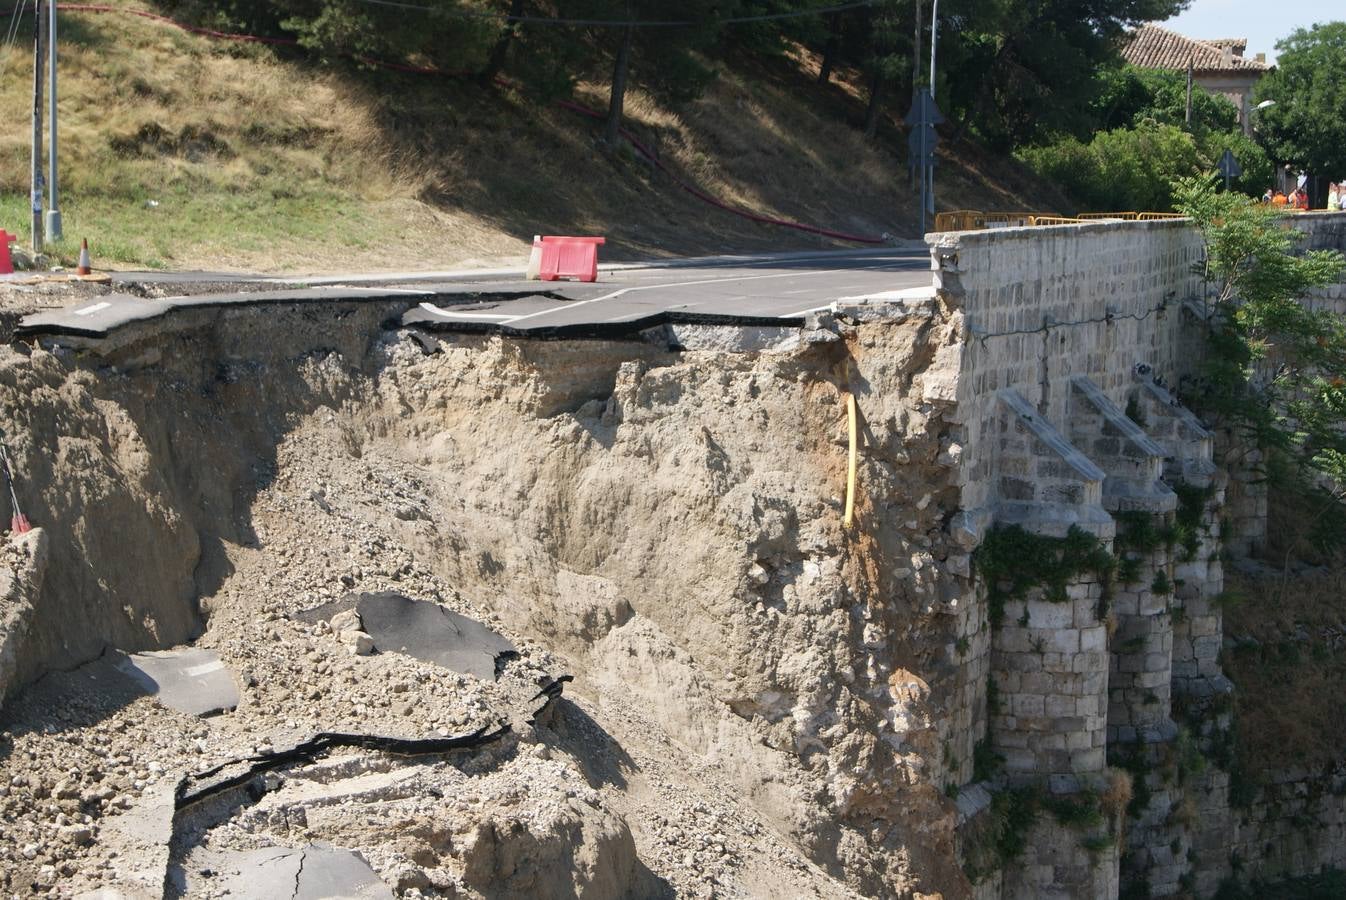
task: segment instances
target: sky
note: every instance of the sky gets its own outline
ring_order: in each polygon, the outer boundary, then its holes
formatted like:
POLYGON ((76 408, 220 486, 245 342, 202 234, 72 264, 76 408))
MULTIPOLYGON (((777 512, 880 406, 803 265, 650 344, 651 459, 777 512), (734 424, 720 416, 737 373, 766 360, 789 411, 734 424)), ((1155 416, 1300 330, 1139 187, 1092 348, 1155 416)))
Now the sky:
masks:
POLYGON ((1260 51, 1266 53, 1269 61, 1274 61, 1276 54, 1275 43, 1297 29, 1321 22, 1346 20, 1346 4, 1341 0, 1228 0, 1193 0, 1188 10, 1178 16, 1160 23, 1162 27, 1197 39, 1246 37, 1249 42, 1246 56, 1253 56, 1260 51))

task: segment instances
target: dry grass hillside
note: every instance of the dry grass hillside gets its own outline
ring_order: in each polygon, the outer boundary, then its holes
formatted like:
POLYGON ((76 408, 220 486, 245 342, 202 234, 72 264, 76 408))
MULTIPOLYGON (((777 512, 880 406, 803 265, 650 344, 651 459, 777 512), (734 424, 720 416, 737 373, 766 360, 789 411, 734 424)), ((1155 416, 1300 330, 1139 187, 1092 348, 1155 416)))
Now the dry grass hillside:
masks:
MULTIPOLYGON (((288 50, 214 40, 125 14, 70 12, 62 14, 60 58, 61 192, 69 255, 80 237, 89 237, 97 263, 114 266, 319 271, 518 262, 533 232, 606 233, 609 258, 826 246, 822 238, 753 223, 704 205, 634 154, 604 155, 595 146, 596 123, 560 108, 541 108, 511 92, 444 77, 319 68, 288 50)), ((875 142, 866 142, 852 124, 862 112, 860 92, 844 80, 824 89, 813 84, 814 61, 802 52, 791 63, 724 65, 722 78, 700 99, 675 111, 636 89, 627 102, 631 126, 676 172, 726 201, 760 213, 857 233, 916 236, 916 206, 898 148, 905 142, 893 120, 875 142)), ((6 48, 0 66, 0 110, 13 125, 0 136, 0 225, 26 236, 32 54, 23 39, 6 48)), ((962 146, 941 168, 941 208, 1048 207, 1061 204, 1018 166, 962 146)), ((602 106, 605 86, 584 83, 579 99, 602 106)))

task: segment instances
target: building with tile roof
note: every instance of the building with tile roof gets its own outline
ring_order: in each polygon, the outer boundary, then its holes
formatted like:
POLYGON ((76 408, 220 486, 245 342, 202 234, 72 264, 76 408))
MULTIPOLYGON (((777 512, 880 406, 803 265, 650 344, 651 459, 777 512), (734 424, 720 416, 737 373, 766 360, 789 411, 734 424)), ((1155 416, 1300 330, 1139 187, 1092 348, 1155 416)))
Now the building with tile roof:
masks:
POLYGON ((1138 67, 1184 72, 1191 68, 1194 81, 1210 92, 1224 95, 1236 105, 1245 133, 1251 134, 1251 102, 1254 86, 1263 74, 1272 68, 1261 52, 1252 58, 1244 56, 1248 41, 1244 38, 1234 38, 1199 40, 1187 37, 1152 24, 1146 24, 1129 33, 1121 53, 1127 62, 1138 67))

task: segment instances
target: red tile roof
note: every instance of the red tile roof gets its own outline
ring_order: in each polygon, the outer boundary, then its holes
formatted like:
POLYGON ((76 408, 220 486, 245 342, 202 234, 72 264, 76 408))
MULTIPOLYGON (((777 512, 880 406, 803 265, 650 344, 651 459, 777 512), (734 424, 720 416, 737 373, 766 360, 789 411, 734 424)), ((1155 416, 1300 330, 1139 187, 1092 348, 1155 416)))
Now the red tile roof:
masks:
POLYGON ((1205 72, 1261 72, 1272 68, 1267 62, 1245 58, 1241 54, 1246 47, 1247 39, 1196 40, 1151 24, 1147 24, 1138 28, 1128 36, 1122 50, 1123 57, 1129 63, 1143 68, 1185 70, 1190 63, 1194 70, 1205 72))

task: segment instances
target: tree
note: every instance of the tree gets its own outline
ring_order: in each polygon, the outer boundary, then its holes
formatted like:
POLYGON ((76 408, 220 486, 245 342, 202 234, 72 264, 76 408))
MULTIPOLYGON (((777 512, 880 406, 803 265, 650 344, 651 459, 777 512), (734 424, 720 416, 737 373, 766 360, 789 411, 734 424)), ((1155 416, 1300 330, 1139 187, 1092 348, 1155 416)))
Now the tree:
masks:
MULTIPOLYGON (((716 74, 706 60, 706 52, 713 48, 721 33, 719 20, 738 12, 735 0, 686 0, 675 5, 655 0, 572 0, 557 4, 557 16, 593 23, 572 29, 534 28, 528 38, 535 44, 560 41, 587 52, 587 58, 572 67, 571 72, 593 66, 596 58, 611 58, 609 101, 602 139, 608 147, 616 147, 622 125, 626 91, 631 83, 638 83, 672 102, 684 102, 699 95, 716 74), (640 23, 688 22, 684 25, 644 25, 640 23)), ((554 47, 547 51, 559 58, 565 58, 565 52, 554 47)))
POLYGON ((1236 106, 1223 96, 1211 94, 1196 85, 1192 95, 1193 116, 1190 125, 1186 122, 1186 86, 1183 74, 1123 67, 1103 73, 1100 79, 1101 89, 1086 120, 1097 124, 1100 129, 1088 137, 1088 143, 1072 134, 1044 146, 1021 148, 1017 155, 1045 177, 1056 182, 1085 209, 1097 211, 1118 210, 1162 211, 1171 208, 1173 183, 1179 179, 1213 172, 1225 150, 1230 150, 1241 165, 1243 174, 1231 183, 1231 188, 1256 196, 1270 183, 1273 167, 1264 150, 1241 132, 1236 106))
POLYGON ((1142 68, 1126 65, 1115 69, 1105 69, 1100 76, 1100 92, 1091 105, 1092 114, 1088 126, 1104 130, 1139 126, 1147 122, 1184 127, 1199 136, 1211 131, 1227 133, 1240 128, 1238 107, 1224 95, 1210 93, 1197 83, 1192 86, 1192 116, 1190 127, 1186 121, 1186 73, 1142 68))
POLYGON ((961 121, 960 131, 969 127, 995 149, 1006 150, 1049 136, 1070 132, 1082 137, 1081 125, 1088 122, 1090 104, 1099 92, 1098 73, 1118 59, 1117 45, 1125 30, 1142 22, 1167 19, 1187 6, 1186 0, 949 0, 947 25, 941 30, 940 53, 949 88, 939 92, 946 112, 961 121))
POLYGON ((1314 528, 1310 537, 1319 547, 1346 542, 1341 526, 1343 491, 1346 487, 1346 322, 1335 312, 1311 309, 1302 302, 1311 289, 1336 282, 1346 263, 1337 251, 1295 252, 1301 234, 1285 225, 1283 213, 1240 194, 1218 191, 1214 179, 1192 178, 1175 185, 1178 210, 1192 218, 1205 242, 1205 280, 1213 286, 1209 323, 1209 351, 1195 402, 1202 413, 1219 424, 1232 426, 1268 454, 1270 474, 1277 475, 1306 503, 1303 520, 1314 528))
POLYGON ((475 16, 481 8, 456 0, 432 0, 423 4, 424 9, 409 10, 393 6, 373 5, 353 0, 278 0, 270 5, 280 17, 279 27, 297 37, 301 45, 326 61, 366 58, 392 62, 411 59, 450 71, 473 72, 481 69, 504 23, 500 20, 475 16))
POLYGON ((1297 31, 1276 45, 1279 53, 1276 69, 1264 76, 1258 85, 1256 95, 1260 101, 1273 100, 1276 104, 1261 111, 1257 122, 1260 134, 1276 159, 1317 174, 1337 179, 1346 169, 1346 22, 1332 22, 1297 31))

